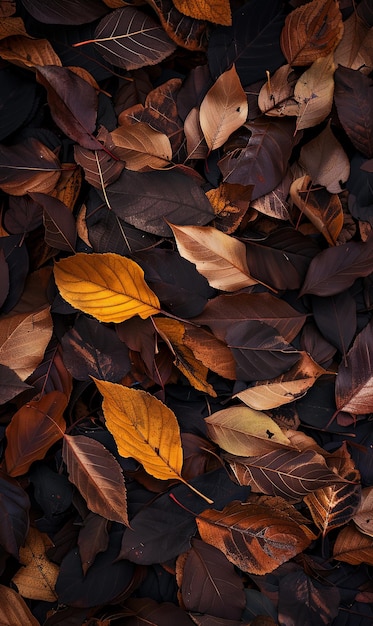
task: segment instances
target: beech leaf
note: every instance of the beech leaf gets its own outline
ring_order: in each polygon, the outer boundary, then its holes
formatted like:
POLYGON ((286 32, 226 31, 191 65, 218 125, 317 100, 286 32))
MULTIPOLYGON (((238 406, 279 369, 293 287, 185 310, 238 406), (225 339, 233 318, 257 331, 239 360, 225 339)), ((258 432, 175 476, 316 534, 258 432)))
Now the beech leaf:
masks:
MULTIPOLYGON (((174 479, 188 484, 181 476, 183 457, 179 426, 175 415, 172 410, 150 394, 141 390, 131 389, 115 383, 94 379, 98 389, 103 396, 103 410, 107 427, 114 437, 120 455, 126 457, 132 457, 142 464, 145 470, 154 477, 163 480, 174 479)), ((187 485, 193 490, 192 485, 187 485)))
POLYGON ((113 456, 101 443, 83 435, 64 435, 62 455, 68 471, 70 480, 78 489, 83 496, 89 509, 107 519, 127 525, 129 524, 126 507, 126 490, 120 465, 113 456))
POLYGON ((137 315, 144 319, 160 312, 160 306, 158 298, 145 283, 143 271, 135 262, 125 257, 112 253, 99 254, 95 253, 89 254, 80 253, 64 259, 55 264, 54 273, 57 286, 63 298, 73 306, 95 317, 100 321, 109 322, 120 322, 137 315))
POLYGON ((221 147, 232 133, 245 123, 248 112, 247 98, 242 86, 234 65, 233 64, 232 68, 221 74, 214 84, 209 90, 205 96, 200 106, 200 111, 199 120, 207 144, 210 150, 213 150, 221 147))

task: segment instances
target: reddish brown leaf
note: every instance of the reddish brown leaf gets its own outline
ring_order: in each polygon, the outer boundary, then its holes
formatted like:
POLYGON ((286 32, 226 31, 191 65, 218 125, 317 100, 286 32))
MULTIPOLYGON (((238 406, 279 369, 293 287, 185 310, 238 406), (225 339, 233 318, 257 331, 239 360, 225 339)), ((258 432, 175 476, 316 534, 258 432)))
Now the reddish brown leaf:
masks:
POLYGON ((13 589, 0 584, 0 620, 4 626, 39 626, 40 622, 34 617, 22 596, 13 589))
POLYGON ((362 563, 373 565, 373 543, 372 538, 360 532, 354 525, 351 524, 340 530, 333 548, 333 556, 335 560, 346 562, 352 565, 358 565, 362 563))
POLYGON ((83 573, 85 575, 99 553, 107 550, 109 542, 108 525, 108 520, 98 515, 90 512, 84 519, 84 524, 79 533, 78 540, 79 551, 81 558, 83 573))
POLYGON ((3 145, 0 146, 0 188, 4 191, 13 195, 21 196, 31 191, 46 193, 50 192, 56 184, 60 175, 60 164, 57 158, 50 149, 38 140, 30 137, 23 142, 8 147, 3 145))
POLYGON ((373 158, 373 132, 371 122, 373 111, 373 83, 371 78, 363 74, 359 71, 340 66, 335 73, 335 89, 334 98, 339 118, 342 125, 349 138, 357 150, 369 158, 373 158))
POLYGON ((101 150, 89 150, 76 144, 74 147, 74 154, 76 162, 84 169, 84 174, 87 181, 96 188, 103 189, 117 180, 124 167, 124 163, 118 160, 113 159, 108 152, 101 150))
POLYGON ((77 233, 75 220, 69 208, 60 200, 49 195, 38 193, 30 193, 31 198, 43 207, 43 219, 45 230, 45 240, 47 244, 60 250, 74 253, 77 233))
POLYGON ((165 31, 168 35, 177 45, 192 51, 204 51, 207 46, 207 36, 208 34, 206 21, 202 20, 198 20, 183 14, 179 11, 171 0, 148 0, 148 2, 153 8, 157 14, 165 31))

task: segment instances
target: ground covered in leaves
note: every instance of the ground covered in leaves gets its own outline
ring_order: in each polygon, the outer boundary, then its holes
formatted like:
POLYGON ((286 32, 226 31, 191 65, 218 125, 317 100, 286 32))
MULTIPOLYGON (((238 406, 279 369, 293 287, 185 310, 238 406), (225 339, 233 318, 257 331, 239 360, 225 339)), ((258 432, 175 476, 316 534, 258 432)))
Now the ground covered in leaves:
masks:
POLYGON ((0 4, 0 434, 0 622, 6 626, 108 625, 201 626, 370 626, 373 622, 373 441, 372 422, 373 406, 373 87, 372 1, 328 0, 189 0, 3 0, 0 4))

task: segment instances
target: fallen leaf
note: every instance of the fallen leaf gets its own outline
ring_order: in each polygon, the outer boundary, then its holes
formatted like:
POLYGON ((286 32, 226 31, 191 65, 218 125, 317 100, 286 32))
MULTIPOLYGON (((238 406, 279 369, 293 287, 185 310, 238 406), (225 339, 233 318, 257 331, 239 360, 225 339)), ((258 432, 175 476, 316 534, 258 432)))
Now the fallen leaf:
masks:
POLYGON ((47 534, 39 532, 36 528, 31 527, 24 546, 20 548, 20 561, 25 567, 22 568, 13 576, 12 581, 17 587, 21 595, 27 598, 49 602, 55 602, 57 598, 55 587, 59 571, 59 567, 48 559, 46 555, 47 548, 51 547, 52 543, 47 534))
POLYGON ((339 531, 333 549, 333 558, 338 561, 342 561, 354 565, 358 565, 365 563, 369 565, 373 565, 373 542, 371 537, 359 531, 354 525, 350 524, 339 531))
POLYGON ((333 53, 328 55, 318 58, 312 63, 311 67, 304 72, 298 80, 294 89, 294 98, 297 102, 299 106, 297 114, 296 131, 315 126, 324 120, 331 111, 333 102, 334 88, 334 73, 336 69, 336 65, 333 59, 333 53))
POLYGON ((0 585, 0 623, 4 626, 39 626, 40 622, 33 616, 29 608, 21 595, 14 590, 4 585, 0 585))
POLYGON ((204 0, 192 0, 192 2, 184 0, 174 0, 174 4, 178 11, 195 19, 207 20, 217 24, 221 24, 228 27, 231 23, 231 12, 230 5, 228 0, 218 0, 212 5, 204 0))
POLYGON ((353 517, 353 521, 361 532, 373 538, 373 487, 369 486, 362 489, 361 494, 361 501, 359 507, 357 511, 353 517))
POLYGON ((365 74, 370 74, 373 68, 372 52, 373 42, 373 32, 356 11, 353 11, 349 17, 343 23, 344 28, 342 38, 334 52, 334 56, 336 64, 346 67, 350 69, 357 70, 365 74))
POLYGON ((38 140, 34 138, 29 138, 22 142, 9 147, 4 145, 0 145, 0 188, 7 193, 17 196, 21 196, 31 191, 44 193, 48 193, 53 190, 60 176, 60 164, 57 158, 49 148, 38 140))
POLYGON ((49 65, 61 66, 62 64, 60 59, 47 39, 34 39, 20 35, 15 35, 5 39, 0 42, 0 57, 24 68, 35 68, 36 66, 49 65))
POLYGON ((135 171, 140 171, 146 168, 154 168, 154 169, 166 167, 170 162, 172 158, 172 150, 170 142, 167 135, 151 128, 148 124, 141 122, 123 124, 122 120, 122 125, 115 129, 110 133, 110 137, 114 145, 115 155, 119 157, 124 162, 127 169, 135 171))

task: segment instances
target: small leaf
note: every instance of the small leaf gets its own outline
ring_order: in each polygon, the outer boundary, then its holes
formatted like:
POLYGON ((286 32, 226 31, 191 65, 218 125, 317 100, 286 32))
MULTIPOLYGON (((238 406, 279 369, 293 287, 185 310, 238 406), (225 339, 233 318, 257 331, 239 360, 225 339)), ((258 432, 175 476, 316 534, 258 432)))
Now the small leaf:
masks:
POLYGON ((51 150, 37 139, 33 138, 28 138, 24 142, 9 146, 0 145, 0 188, 7 193, 17 196, 21 196, 32 191, 44 193, 49 193, 55 186, 60 176, 60 164, 57 158, 51 150))
POLYGON ((195 19, 205 20, 210 21, 216 24, 221 24, 228 27, 231 23, 231 15, 230 4, 228 0, 217 0, 212 4, 203 0, 174 0, 175 7, 182 13, 195 19))
POLYGON ((45 240, 47 244, 60 250, 71 252, 75 252, 76 237, 77 237, 75 220, 72 213, 66 205, 58 199, 45 194, 35 193, 31 193, 30 196, 43 207, 43 219, 45 230, 45 240))
POLYGON ((46 534, 40 532, 35 528, 31 527, 24 546, 20 548, 20 562, 26 566, 20 569, 13 577, 12 581, 17 587, 22 596, 35 600, 39 600, 49 602, 55 602, 57 598, 55 587, 59 571, 59 567, 48 559, 46 555, 46 549, 52 546, 52 542, 46 534))
POLYGON ((157 297, 145 283, 142 269, 133 261, 125 257, 112 253, 99 254, 95 253, 89 254, 79 253, 71 257, 63 259, 54 265, 54 273, 57 286, 63 298, 73 306, 95 317, 100 321, 109 322, 120 322, 137 315, 144 319, 160 312, 160 305, 157 297))
POLYGON ((205 96, 200 106, 200 124, 209 149, 213 150, 221 147, 232 133, 245 123, 248 112, 247 98, 240 81, 234 65, 231 69, 221 74, 214 84, 209 90, 205 96))
POLYGON ((86 502, 89 509, 107 519, 128 525, 126 490, 120 465, 112 455, 101 443, 83 435, 64 435, 62 455, 67 467, 70 481, 76 486, 86 502))

